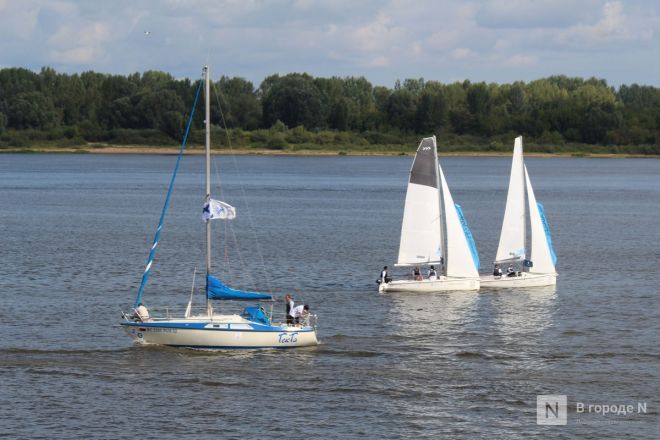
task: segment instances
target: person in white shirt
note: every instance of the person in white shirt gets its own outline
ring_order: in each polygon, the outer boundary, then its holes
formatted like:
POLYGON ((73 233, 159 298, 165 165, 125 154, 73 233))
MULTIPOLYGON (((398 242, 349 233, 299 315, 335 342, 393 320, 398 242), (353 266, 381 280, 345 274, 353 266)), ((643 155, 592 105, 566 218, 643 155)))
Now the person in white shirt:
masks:
POLYGON ((306 319, 310 312, 309 313, 310 308, 306 303, 305 305, 301 305, 293 307, 291 310, 291 315, 296 325, 297 324, 298 324, 306 319))
POLYGON ((142 303, 139 303, 137 308, 135 310, 135 317, 141 321, 143 322, 151 320, 150 319, 150 318, 148 310, 142 303))
POLYGON ((433 265, 431 265, 428 274, 428 279, 432 281, 435 280, 437 280, 437 273, 433 265))
POLYGON ((385 283, 389 283, 391 280, 391 278, 388 273, 388 266, 384 266, 382 271, 380 275, 380 277, 377 281, 378 284, 385 283))

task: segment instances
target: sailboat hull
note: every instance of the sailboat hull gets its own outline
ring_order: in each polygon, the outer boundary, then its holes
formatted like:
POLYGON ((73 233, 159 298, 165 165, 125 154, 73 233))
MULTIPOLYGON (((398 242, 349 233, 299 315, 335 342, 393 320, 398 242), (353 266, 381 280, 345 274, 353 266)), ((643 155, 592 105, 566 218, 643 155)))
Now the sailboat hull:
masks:
POLYGON ((382 283, 379 287, 379 292, 383 293, 390 292, 418 292, 429 293, 446 291, 477 290, 480 288, 480 280, 475 278, 445 278, 440 280, 430 280, 426 279, 421 281, 407 280, 395 280, 388 283, 382 283))
POLYGON ((496 278, 493 276, 485 276, 481 277, 481 288, 503 288, 526 287, 536 287, 556 285, 557 274, 540 274, 527 272, 523 272, 520 276, 512 277, 503 276, 500 278, 496 278))
POLYGON ((136 343, 200 349, 245 349, 268 348, 288 348, 318 345, 316 330, 312 327, 290 326, 268 326, 256 324, 235 323, 191 322, 181 321, 149 322, 122 322, 122 326, 128 334, 136 343))

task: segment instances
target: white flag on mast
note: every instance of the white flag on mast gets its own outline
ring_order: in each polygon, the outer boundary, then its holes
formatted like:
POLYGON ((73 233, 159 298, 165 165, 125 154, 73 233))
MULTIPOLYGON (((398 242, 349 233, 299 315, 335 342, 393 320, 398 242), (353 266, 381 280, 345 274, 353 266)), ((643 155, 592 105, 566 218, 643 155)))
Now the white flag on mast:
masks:
POLYGON ((207 221, 215 219, 234 219, 236 216, 236 209, 232 206, 224 202, 212 199, 211 199, 203 205, 202 217, 204 221, 207 221))

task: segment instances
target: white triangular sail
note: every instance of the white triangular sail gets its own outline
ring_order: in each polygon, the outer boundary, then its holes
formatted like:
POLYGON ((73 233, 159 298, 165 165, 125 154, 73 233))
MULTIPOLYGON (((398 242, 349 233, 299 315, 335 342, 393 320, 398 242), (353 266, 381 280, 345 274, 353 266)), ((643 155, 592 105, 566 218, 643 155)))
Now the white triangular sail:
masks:
POLYGON ((478 270, 475 265, 463 227, 461 223, 443 172, 439 163, 438 168, 440 175, 446 225, 446 256, 445 261, 446 275, 449 277, 474 278, 479 278, 478 270))
POLYGON ((551 274, 556 272, 548 241, 534 193, 527 171, 525 166, 524 170, 529 207, 531 236, 531 260, 533 265, 529 271, 534 273, 551 274))
POLYGON ((525 223, 526 225, 524 166, 522 144, 522 137, 520 136, 515 139, 511 171, 506 205, 502 228, 495 263, 525 259, 525 223))
POLYGON ((437 161, 437 149, 435 136, 423 139, 418 147, 411 169, 405 202, 401 233, 399 252, 397 265, 418 265, 439 262, 442 256, 442 246, 440 201, 438 188, 439 184, 437 161))

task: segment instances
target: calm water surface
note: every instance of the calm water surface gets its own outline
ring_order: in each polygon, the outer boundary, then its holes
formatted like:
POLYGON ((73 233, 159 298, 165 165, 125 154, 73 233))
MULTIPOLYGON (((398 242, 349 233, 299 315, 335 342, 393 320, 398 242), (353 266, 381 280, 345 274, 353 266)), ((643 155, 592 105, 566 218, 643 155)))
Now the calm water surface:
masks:
MULTIPOLYGON (((0 435, 12 438, 110 438, 139 435, 151 438, 458 438, 528 438, 532 435, 590 438, 659 438, 660 346, 660 161, 627 159, 527 158, 537 198, 545 205, 561 273, 556 288, 428 295, 378 294, 374 282, 382 266, 395 261, 410 157, 222 157, 215 162, 222 182, 219 197, 238 207, 239 219, 214 223, 219 233, 214 244, 215 272, 236 286, 293 293, 297 300, 308 302, 319 316, 321 346, 293 351, 210 352, 134 346, 118 327, 120 311, 134 300, 175 159, 163 156, 0 155, 0 435), (549 427, 536 425, 536 394, 568 394, 569 425, 549 427), (575 404, 647 404, 648 413, 626 415, 576 414, 575 404)), ((145 301, 150 307, 186 304, 194 269, 204 267, 201 157, 185 157, 145 301)), ((441 161, 456 202, 461 204, 477 243, 484 271, 488 270, 496 249, 506 196, 509 158, 446 158, 441 161)))

